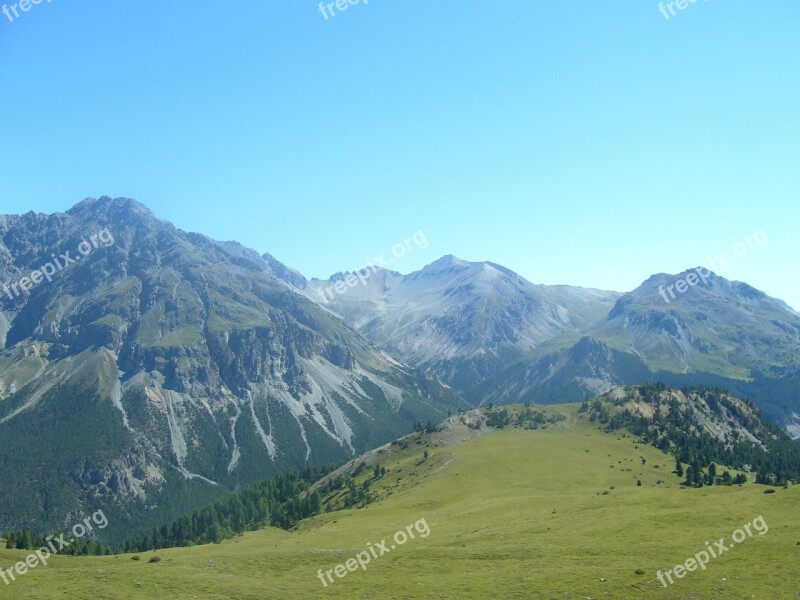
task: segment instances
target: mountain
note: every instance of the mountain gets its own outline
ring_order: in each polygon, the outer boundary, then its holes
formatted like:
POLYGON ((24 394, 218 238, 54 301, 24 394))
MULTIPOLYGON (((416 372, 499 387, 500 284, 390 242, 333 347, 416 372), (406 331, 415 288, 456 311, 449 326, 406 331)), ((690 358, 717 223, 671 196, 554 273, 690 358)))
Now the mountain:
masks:
POLYGON ((346 279, 348 274, 338 274, 327 281, 311 280, 307 294, 332 310, 378 346, 407 364, 421 368, 459 390, 465 391, 481 383, 515 360, 523 357, 543 342, 567 333, 576 333, 594 324, 606 315, 619 297, 618 293, 567 286, 534 285, 505 267, 489 262, 468 262, 452 256, 445 256, 419 271, 406 275, 381 269, 375 271, 362 283, 335 288, 336 282, 346 279))
POLYGON ((636 354, 652 369, 683 373, 700 371, 732 378, 748 378, 755 372, 773 372, 778 369, 800 366, 800 318, 788 310, 784 304, 745 283, 730 281, 706 270, 705 282, 696 276, 705 270, 699 268, 676 275, 659 274, 651 277, 635 290, 622 296, 605 319, 590 330, 591 334, 622 350, 636 354), (675 294, 675 298, 666 290, 676 282, 685 281, 693 275, 699 281, 693 286, 688 286, 685 292, 675 294))
POLYGON ((750 286, 698 269, 676 275, 656 274, 627 294, 565 286, 536 285, 494 262, 467 262, 449 255, 408 276, 376 267, 313 281, 272 257, 238 244, 180 231, 131 199, 87 199, 65 213, 0 216, 0 451, 6 459, 0 466, 0 531, 9 527, 42 530, 65 525, 89 507, 105 506, 111 518, 108 541, 141 532, 252 482, 289 470, 342 461, 469 403, 475 405, 584 400, 620 385, 661 381, 676 387, 702 385, 722 388, 751 401, 794 436, 800 438, 800 317, 783 304, 750 286))
POLYGON ((448 409, 462 405, 448 390, 388 356, 332 314, 287 285, 284 280, 301 277, 275 260, 233 243, 221 243, 198 234, 181 232, 133 200, 104 198, 84 200, 66 213, 11 215, 0 218, 0 450, 5 459, 0 466, 3 506, 0 510, 0 531, 12 526, 40 530, 63 525, 87 507, 106 506, 110 512, 109 538, 122 536, 190 510, 240 485, 293 468, 339 461, 410 430, 415 422, 441 418, 448 409))
POLYGON ((627 383, 642 383, 652 381, 654 375, 639 358, 631 353, 612 348, 597 338, 583 335, 575 344, 563 346, 564 340, 558 339, 541 347, 536 353, 516 362, 482 384, 467 392, 467 396, 477 405, 525 402, 555 403, 585 399, 606 392, 613 387, 627 383))
POLYGON ((489 262, 469 262, 448 255, 409 276, 383 269, 337 274, 326 281, 295 282, 308 297, 339 316, 386 352, 443 380, 474 405, 527 401, 548 402, 572 401, 603 393, 617 385, 662 381, 678 386, 702 384, 728 388, 753 401, 795 436, 800 436, 800 318, 789 306, 744 283, 728 280, 700 267, 675 275, 655 274, 633 291, 623 294, 565 286, 534 285, 502 266, 489 262))
POLYGON ((500 403, 526 401, 561 402, 603 393, 617 385, 663 381, 672 386, 703 385, 724 388, 755 402, 768 415, 796 437, 800 437, 800 319, 781 302, 746 284, 725 279, 702 269, 695 269, 676 275, 659 274, 651 277, 635 290, 621 296, 606 317, 586 329, 582 338, 567 335, 548 341, 470 392, 469 397, 476 403, 500 403), (677 292, 675 282, 687 280, 694 272, 694 285, 686 284, 684 292, 677 292))

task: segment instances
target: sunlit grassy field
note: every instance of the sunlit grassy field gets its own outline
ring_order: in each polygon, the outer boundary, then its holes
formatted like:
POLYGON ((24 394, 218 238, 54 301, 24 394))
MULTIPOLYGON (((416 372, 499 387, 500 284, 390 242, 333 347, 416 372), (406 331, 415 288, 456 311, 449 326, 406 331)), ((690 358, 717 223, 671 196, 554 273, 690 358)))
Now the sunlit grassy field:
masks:
MULTIPOLYGON (((137 562, 129 555, 112 557, 54 558, 47 567, 37 567, 7 587, 0 580, 0 598, 141 599, 387 598, 699 598, 800 598, 800 486, 765 494, 763 486, 708 487, 695 490, 682 489, 673 471, 675 459, 653 448, 636 444, 632 437, 605 433, 576 416, 576 405, 550 406, 546 411, 568 415, 567 421, 544 430, 486 430, 454 445, 412 444, 405 450, 387 452, 382 463, 388 473, 373 486, 384 498, 366 508, 327 513, 302 523, 296 531, 268 530, 249 533, 220 544, 145 553, 137 562), (763 536, 756 534, 665 589, 655 574, 670 569, 721 538, 729 545, 732 531, 762 515, 770 530, 763 536), (424 518, 431 532, 425 539, 417 535, 366 566, 324 587, 318 575, 385 539, 388 547, 395 532, 424 518), (153 554, 161 557, 160 562, 147 562, 153 554), (422 460, 426 448, 431 458, 422 460)), ((0 549, 0 567, 6 568, 29 553, 0 549)))

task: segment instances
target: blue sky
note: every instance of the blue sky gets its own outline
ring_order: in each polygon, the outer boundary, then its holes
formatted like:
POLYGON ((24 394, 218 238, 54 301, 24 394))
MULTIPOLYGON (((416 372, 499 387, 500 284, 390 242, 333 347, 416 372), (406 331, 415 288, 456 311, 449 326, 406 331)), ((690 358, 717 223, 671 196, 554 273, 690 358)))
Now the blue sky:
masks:
POLYGON ((364 0, 325 20, 314 0, 242 1, 221 3, 87 0, 44 0, 11 20, 0 12, 0 147, 3 159, 0 213, 64 211, 85 197, 132 196, 181 228, 239 242, 273 255, 311 277, 355 268, 421 229, 430 244, 393 263, 399 272, 413 271, 445 254, 503 264, 536 283, 563 283, 627 291, 655 272, 676 273, 727 252, 761 229, 769 240, 717 272, 749 283, 800 308, 797 261, 800 256, 800 6, 796 0, 698 0, 666 19, 652 0, 455 2, 364 0))

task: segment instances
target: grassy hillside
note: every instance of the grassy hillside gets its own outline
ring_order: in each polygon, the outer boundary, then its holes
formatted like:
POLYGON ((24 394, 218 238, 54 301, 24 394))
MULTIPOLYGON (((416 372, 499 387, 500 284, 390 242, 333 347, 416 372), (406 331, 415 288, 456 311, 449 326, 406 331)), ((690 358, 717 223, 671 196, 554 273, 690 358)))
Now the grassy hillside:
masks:
MULTIPOLYGON (((800 487, 794 486, 765 495, 763 485, 681 489, 671 456, 637 442, 629 433, 605 433, 577 412, 577 405, 561 405, 544 408, 549 415, 564 415, 566 419, 535 430, 455 427, 430 435, 413 435, 368 455, 358 482, 371 477, 377 461, 387 472, 369 487, 377 500, 364 508, 331 512, 304 522, 295 531, 267 530, 247 534, 219 544, 146 553, 137 562, 129 555, 113 557, 54 558, 48 567, 37 567, 7 587, 0 580, 0 598, 29 599, 170 599, 401 598, 800 598, 797 565, 800 558, 800 487), (770 531, 748 539, 665 590, 655 574, 673 568, 722 537, 728 545, 733 531, 761 515, 770 531), (423 538, 420 533, 392 551, 325 587, 317 577, 318 570, 330 569, 385 539, 389 547, 394 533, 424 519, 431 534, 423 538), (161 557, 160 562, 147 562, 153 554, 161 557)), ((0 550, 0 569, 24 558, 27 552, 0 550)))

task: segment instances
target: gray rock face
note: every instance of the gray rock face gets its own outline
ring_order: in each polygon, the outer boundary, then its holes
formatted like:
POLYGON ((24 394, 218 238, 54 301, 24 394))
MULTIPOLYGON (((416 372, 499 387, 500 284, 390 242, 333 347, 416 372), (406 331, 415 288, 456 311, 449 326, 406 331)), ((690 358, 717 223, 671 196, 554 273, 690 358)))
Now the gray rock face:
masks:
MULTIPOLYGON (((47 482, 26 486, 27 498, 17 494, 0 514, 0 529, 24 526, 26 520, 10 522, 12 515, 27 515, 39 528, 99 499, 117 505, 127 518, 166 519, 239 485, 286 469, 339 460, 407 432, 417 420, 437 419, 459 403, 448 391, 392 360, 326 310, 292 289, 284 280, 294 272, 243 247, 179 231, 132 200, 103 198, 86 200, 64 214, 10 216, 0 222, 0 285, 17 283, 34 270, 55 269, 51 277, 0 299, 0 450, 19 459, 23 470, 35 468, 14 444, 35 426, 43 437, 60 440, 43 458, 62 452, 70 496, 54 504, 48 502, 47 482), (103 442, 86 457, 72 451, 71 443, 86 427, 70 420, 84 418, 103 442), (55 259, 66 252, 74 262, 55 267, 55 259), (37 507, 46 514, 34 518, 37 507)), ((0 480, 14 481, 16 476, 0 467, 0 480)))
POLYGON ((438 377, 461 392, 473 404, 531 401, 565 403, 608 391, 612 386, 666 379, 674 385, 695 384, 729 387, 759 403, 771 417, 788 427, 796 421, 791 415, 800 411, 800 319, 789 307, 744 283, 729 281, 701 268, 675 275, 655 274, 634 291, 624 294, 564 286, 535 285, 495 263, 473 263, 447 256, 408 276, 388 271, 375 272, 363 285, 347 286, 342 293, 323 293, 347 274, 339 274, 328 281, 310 280, 305 293, 342 317, 385 351, 438 377))
MULTIPOLYGON (((515 360, 523 357, 541 343, 567 333, 575 334, 602 319, 613 306, 620 294, 576 287, 535 285, 502 266, 487 262, 474 263, 447 256, 408 276, 381 270, 368 279, 366 285, 353 286, 327 300, 326 305, 383 349, 411 365, 421 367, 459 389, 466 390, 481 383, 515 360)), ((326 281, 312 280, 309 284, 309 298, 320 299, 320 290, 326 290, 336 278, 326 281)))

